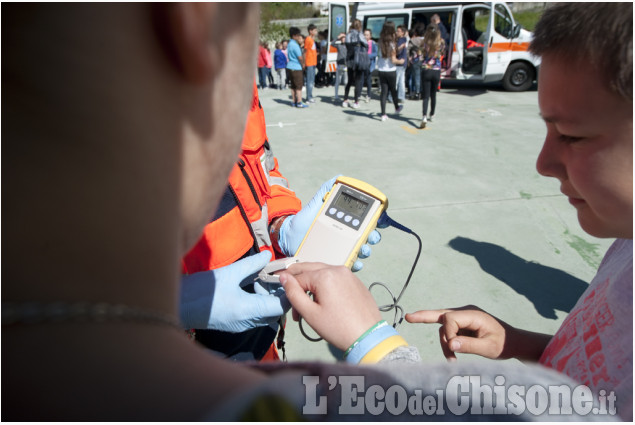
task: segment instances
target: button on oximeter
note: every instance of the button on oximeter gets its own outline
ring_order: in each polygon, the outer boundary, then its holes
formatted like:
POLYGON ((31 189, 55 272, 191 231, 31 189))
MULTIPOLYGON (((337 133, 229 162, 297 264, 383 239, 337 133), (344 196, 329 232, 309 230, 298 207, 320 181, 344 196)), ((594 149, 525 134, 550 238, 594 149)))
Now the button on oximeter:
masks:
POLYGON ((352 218, 350 215, 346 215, 348 216, 345 216, 344 221, 348 223, 349 222, 353 219, 352 218))
POLYGON ((352 225, 354 226, 358 226, 360 223, 361 222, 357 219, 356 219, 352 221, 352 225))
POLYGON ((336 216, 337 216, 338 219, 340 219, 344 216, 344 212, 340 212, 342 211, 338 212, 336 216))
POLYGON ((335 214, 337 211, 337 209, 332 207, 332 208, 329 209, 329 214, 334 215, 335 215, 335 214))

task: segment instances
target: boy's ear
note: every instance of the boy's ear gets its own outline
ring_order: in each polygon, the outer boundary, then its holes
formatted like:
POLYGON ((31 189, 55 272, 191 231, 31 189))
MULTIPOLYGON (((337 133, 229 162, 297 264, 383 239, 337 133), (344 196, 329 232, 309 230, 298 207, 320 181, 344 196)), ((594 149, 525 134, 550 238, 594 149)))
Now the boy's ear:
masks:
POLYGON ((201 3, 161 3, 153 5, 153 22, 159 38, 171 63, 175 66, 176 70, 189 82, 195 84, 205 84, 210 80, 216 64, 214 59, 218 54, 211 44, 211 33, 218 10, 218 3, 203 2, 201 3))

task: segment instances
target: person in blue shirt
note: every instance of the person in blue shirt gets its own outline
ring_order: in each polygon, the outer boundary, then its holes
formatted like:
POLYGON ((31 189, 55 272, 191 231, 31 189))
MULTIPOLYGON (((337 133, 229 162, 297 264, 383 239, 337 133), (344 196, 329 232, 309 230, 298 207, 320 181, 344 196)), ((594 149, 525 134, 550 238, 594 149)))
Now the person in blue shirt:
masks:
POLYGON ((281 90, 286 86, 285 82, 286 76, 286 68, 288 60, 286 56, 282 50, 282 42, 278 42, 276 45, 276 49, 274 53, 274 65, 276 73, 276 81, 278 89, 281 90))
POLYGON ((293 107, 306 108, 309 106, 302 102, 302 89, 304 81, 303 71, 304 67, 304 57, 300 45, 300 41, 302 36, 299 28, 295 27, 289 28, 290 39, 287 50, 288 62, 286 67, 290 72, 290 88, 291 88, 293 107))

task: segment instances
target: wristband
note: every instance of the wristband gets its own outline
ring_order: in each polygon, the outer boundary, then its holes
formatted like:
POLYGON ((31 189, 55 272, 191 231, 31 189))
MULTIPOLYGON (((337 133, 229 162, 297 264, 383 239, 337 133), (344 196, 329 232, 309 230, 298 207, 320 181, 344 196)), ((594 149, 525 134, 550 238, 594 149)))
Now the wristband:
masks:
POLYGON ((272 243, 272 247, 278 252, 284 254, 282 250, 279 245, 280 231, 281 227, 285 220, 288 216, 281 216, 274 219, 271 223, 269 230, 270 238, 272 243))
POLYGON ((388 354, 397 348, 401 346, 406 346, 408 345, 404 338, 398 334, 390 337, 384 340, 371 349, 359 362, 360 364, 377 363, 388 354))
POLYGON ((388 324, 383 320, 381 320, 374 325, 370 328, 363 334, 348 348, 344 354, 344 358, 346 358, 349 354, 359 343, 362 340, 369 334, 379 327, 388 324))
POLYGON ((357 364, 367 357, 369 359, 364 363, 369 363, 380 359, 393 349, 401 345, 407 345, 404 340, 397 332, 394 328, 382 320, 368 331, 349 348, 348 353, 345 357, 347 363, 357 364), (381 344, 384 340, 389 340, 389 344, 381 344), (399 340, 390 338, 396 336, 400 339, 399 340), (388 347, 393 347, 389 351, 385 351, 388 347))

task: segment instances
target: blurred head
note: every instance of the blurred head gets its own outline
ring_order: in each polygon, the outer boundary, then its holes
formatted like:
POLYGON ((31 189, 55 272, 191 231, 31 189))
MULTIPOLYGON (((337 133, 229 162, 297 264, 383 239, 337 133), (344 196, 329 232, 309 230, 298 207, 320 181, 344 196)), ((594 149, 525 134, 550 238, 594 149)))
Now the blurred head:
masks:
POLYGON ((571 3, 548 8, 536 27, 536 36, 530 48, 533 53, 543 55, 538 85, 540 113, 548 128, 544 144, 537 161, 537 168, 540 174, 558 179, 561 185, 560 189, 577 211, 580 224, 585 231, 596 237, 632 238, 632 184, 633 164, 632 135, 632 4, 620 3, 583 4, 571 3), (598 19, 607 25, 598 26, 598 19))
POLYGON ((364 31, 364 35, 367 41, 372 39, 372 31, 369 29, 365 29, 364 31))
MULTIPOLYGON (((257 52, 258 6, 248 3, 115 3, 23 4, 15 3, 2 6, 2 35, 13 42, 3 46, 3 105, 3 133, 4 175, 12 184, 2 187, 10 205, 2 211, 15 226, 3 235, 12 247, 5 271, 20 278, 19 291, 29 291, 30 284, 41 280, 42 267, 23 268, 35 252, 40 252, 38 263, 46 265, 47 283, 68 281, 68 271, 82 274, 80 263, 69 267, 68 259, 85 258, 87 246, 100 261, 114 266, 101 272, 110 283, 106 293, 122 280, 108 274, 132 252, 172 249, 175 262, 195 243, 216 206, 228 174, 237 157, 252 93, 253 73, 249 66, 257 52), (47 217, 47 229, 34 238, 35 226, 42 214, 47 217), (29 124, 35 115, 39 125, 29 124), (54 242, 55 252, 45 247, 54 242)), ((73 299, 56 287, 58 298, 73 299)), ((145 271, 151 280, 156 271, 145 271)))
POLYGON ((383 57, 388 57, 390 53, 391 48, 394 48, 394 43, 396 40, 396 32, 394 22, 390 21, 386 21, 384 24, 380 33, 379 42, 381 52, 383 57))
POLYGON ((358 30, 356 31, 361 31, 362 27, 362 24, 360 20, 359 19, 355 19, 351 24, 351 29, 358 30))
POLYGON ((290 27, 289 30, 289 34, 290 38, 295 39, 297 42, 297 38, 301 33, 300 29, 296 27, 290 27))
POLYGON ((414 35, 418 37, 423 37, 425 33, 425 24, 421 22, 420 22, 416 24, 414 28, 414 35))

